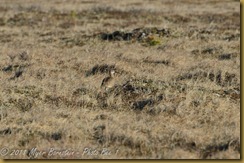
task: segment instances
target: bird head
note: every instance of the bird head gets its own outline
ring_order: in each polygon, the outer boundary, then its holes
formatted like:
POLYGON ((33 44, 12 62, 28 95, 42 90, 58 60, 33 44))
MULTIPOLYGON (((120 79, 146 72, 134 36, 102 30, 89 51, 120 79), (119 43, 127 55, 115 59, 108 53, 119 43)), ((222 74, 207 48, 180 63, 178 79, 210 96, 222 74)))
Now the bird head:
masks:
POLYGON ((111 70, 110 71, 110 76, 112 76, 112 78, 115 74, 115 70, 113 69, 111 70))

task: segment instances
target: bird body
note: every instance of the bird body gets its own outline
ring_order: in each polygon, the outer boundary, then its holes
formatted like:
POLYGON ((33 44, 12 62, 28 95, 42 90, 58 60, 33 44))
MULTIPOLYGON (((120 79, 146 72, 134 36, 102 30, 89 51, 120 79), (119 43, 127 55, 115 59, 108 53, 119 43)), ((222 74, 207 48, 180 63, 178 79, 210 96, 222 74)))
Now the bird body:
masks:
POLYGON ((109 76, 106 77, 102 80, 101 87, 102 88, 106 89, 105 90, 113 87, 115 83, 114 78, 115 71, 114 70, 110 70, 109 76))

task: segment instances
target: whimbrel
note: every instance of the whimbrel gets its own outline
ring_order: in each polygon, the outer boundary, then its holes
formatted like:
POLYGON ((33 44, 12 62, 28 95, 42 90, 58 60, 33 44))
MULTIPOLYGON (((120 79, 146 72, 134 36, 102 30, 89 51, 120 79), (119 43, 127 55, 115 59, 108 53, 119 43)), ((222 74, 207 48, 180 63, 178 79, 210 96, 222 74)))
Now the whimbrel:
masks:
POLYGON ((102 81, 101 85, 101 89, 105 88, 104 89, 106 90, 113 87, 115 84, 114 77, 115 73, 115 69, 114 71, 113 69, 109 71, 109 76, 105 77, 102 81))

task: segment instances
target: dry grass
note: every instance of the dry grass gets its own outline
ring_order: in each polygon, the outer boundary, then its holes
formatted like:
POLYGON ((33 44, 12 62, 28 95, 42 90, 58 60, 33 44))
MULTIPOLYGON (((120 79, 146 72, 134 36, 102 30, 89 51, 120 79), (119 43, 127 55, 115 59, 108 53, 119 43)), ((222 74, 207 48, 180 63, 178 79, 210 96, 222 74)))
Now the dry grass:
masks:
POLYGON ((163 1, 155 0, 143 1, 139 0, 116 2, 111 0, 71 1, 54 0, 37 2, 33 0, 23 1, 11 0, 13 1, 1 0, 0 5, 0 122, 0 141, 1 147, 7 146, 10 151, 23 149, 26 153, 4 156, 5 159, 22 158, 34 158, 53 159, 57 158, 74 159, 96 158, 101 159, 212 159, 240 159, 240 8, 239 1, 233 0, 216 1, 218 0, 199 1, 181 0, 177 1, 167 0, 163 1), (112 67, 116 72, 115 79, 117 83, 113 88, 105 91, 100 90, 101 81, 112 67), (68 156, 62 155, 47 155, 51 147, 60 150, 68 149, 76 152, 68 156), (35 147, 44 153, 35 156, 29 151, 35 147), (109 149, 110 155, 100 152, 105 149, 109 149), (90 153, 83 153, 87 147, 90 153))

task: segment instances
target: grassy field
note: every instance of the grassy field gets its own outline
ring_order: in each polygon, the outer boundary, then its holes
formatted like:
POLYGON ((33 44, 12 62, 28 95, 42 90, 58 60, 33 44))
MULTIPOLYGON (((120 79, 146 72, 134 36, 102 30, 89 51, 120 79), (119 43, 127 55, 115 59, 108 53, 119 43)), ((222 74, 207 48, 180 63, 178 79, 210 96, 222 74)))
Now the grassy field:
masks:
POLYGON ((208 0, 204 1, 180 0, 126 0, 122 1, 104 0, 68 0, 45 0, 41 1, 29 0, 22 1, 14 0, 0 0, 0 125, 0 154, 3 159, 147 159, 240 159, 240 2, 236 0, 208 0), (110 70, 115 70, 114 85, 108 89, 100 88, 102 81, 108 74, 110 70))

